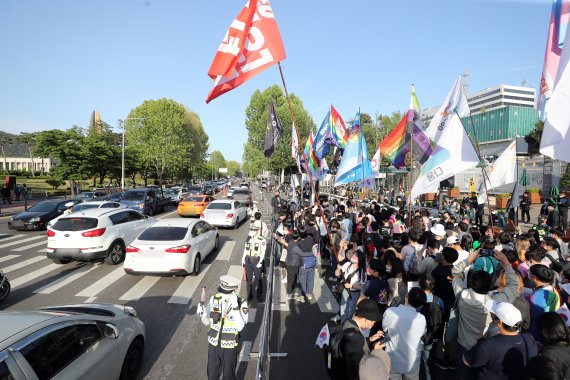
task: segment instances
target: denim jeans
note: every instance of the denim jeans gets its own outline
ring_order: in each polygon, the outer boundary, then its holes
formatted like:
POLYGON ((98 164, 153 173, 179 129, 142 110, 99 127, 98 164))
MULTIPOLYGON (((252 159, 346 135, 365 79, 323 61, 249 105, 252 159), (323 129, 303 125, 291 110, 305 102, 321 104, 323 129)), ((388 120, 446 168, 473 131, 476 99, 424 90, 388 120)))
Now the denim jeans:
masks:
POLYGON ((428 345, 424 345, 424 348, 422 352, 421 363, 421 367, 422 367, 420 372, 423 371, 425 380, 431 380, 431 362, 430 358, 431 352, 433 346, 434 345, 430 344, 428 345))
POLYGON ((313 293, 314 284, 315 268, 305 269, 301 266, 299 269, 299 279, 301 290, 301 295, 305 296, 305 295, 313 293))
POLYGON ((275 266, 278 266, 279 264, 282 252, 282 246, 281 244, 276 242, 274 245, 275 264, 275 266))
POLYGON ((352 317, 354 314, 357 302, 360 295, 360 291, 355 291, 345 290, 342 295, 341 302, 340 310, 341 314, 341 320, 343 323, 352 317))

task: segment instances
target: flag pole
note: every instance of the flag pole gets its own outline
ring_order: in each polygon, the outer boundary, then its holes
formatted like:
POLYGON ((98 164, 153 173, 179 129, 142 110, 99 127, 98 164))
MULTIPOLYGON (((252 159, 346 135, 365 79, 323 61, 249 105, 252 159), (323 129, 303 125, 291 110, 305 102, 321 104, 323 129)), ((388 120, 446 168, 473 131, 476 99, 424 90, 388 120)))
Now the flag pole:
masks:
POLYGON ((409 193, 410 195, 408 199, 408 227, 411 227, 412 213, 412 204, 411 193, 413 177, 413 139, 411 135, 412 134, 409 134, 410 142, 410 161, 409 182, 409 193))
MULTIPOLYGON (((309 160, 303 148, 302 153, 306 163, 307 167, 307 171, 315 199, 322 216, 322 220, 326 230, 328 238, 334 253, 335 257, 338 258, 336 247, 334 246, 332 237, 330 233, 329 227, 319 198, 316 192, 316 189, 312 175, 309 165, 309 160)), ((284 89, 290 112, 292 118, 292 122, 297 125, 295 117, 288 92, 282 69, 280 62, 278 62, 278 66, 284 89)), ((302 140, 301 139, 299 129, 295 128, 298 140, 300 145, 302 140)))
MULTIPOLYGON (((492 212, 490 203, 486 177, 488 178, 488 175, 486 171, 481 157, 478 137, 477 132, 475 128, 473 123, 471 111, 469 109, 469 119, 472 127, 476 145, 475 144, 477 154, 480 162, 483 177, 483 181, 485 190, 489 213, 489 222, 491 226, 491 236, 494 237, 493 228, 493 223, 492 212)), ((458 114, 456 113, 460 120, 463 126, 466 131, 465 126, 461 120, 458 114)), ((490 178, 489 181, 490 183, 490 178)))

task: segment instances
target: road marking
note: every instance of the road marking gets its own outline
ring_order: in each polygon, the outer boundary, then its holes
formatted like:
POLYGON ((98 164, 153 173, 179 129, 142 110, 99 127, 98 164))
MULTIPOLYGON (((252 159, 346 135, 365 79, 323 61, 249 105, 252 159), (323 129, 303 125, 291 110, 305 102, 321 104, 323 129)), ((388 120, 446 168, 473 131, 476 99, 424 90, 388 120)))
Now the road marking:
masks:
POLYGON ((198 276, 187 276, 179 286, 174 293, 166 303, 184 304, 188 304, 190 301, 192 296, 200 284, 202 279, 208 271, 212 265, 204 265, 201 270, 198 276))
MULTIPOLYGON (((239 265, 231 265, 229 268, 227 275, 233 276, 241 280, 242 280, 244 276, 243 277, 244 270, 243 266, 239 265)), ((241 285, 243 281, 240 281, 238 287, 235 294, 239 294, 240 292, 241 285)))
POLYGON ((20 255, 8 255, 4 257, 0 257, 0 262, 2 262, 10 260, 14 258, 20 257, 20 255))
POLYGON ((177 212, 177 209, 174 210, 170 212, 168 212, 158 217, 155 218, 158 220, 163 219, 177 212))
POLYGON ((97 268, 100 265, 89 265, 87 264, 82 266, 78 269, 50 283, 34 291, 33 293, 50 294, 73 282, 82 276, 97 268))
POLYGON ((61 268, 61 265, 55 264, 51 264, 40 269, 10 281, 12 286, 12 288, 16 288, 46 274, 57 269, 61 268))
POLYGON ((283 311, 288 312, 290 311, 289 302, 287 298, 286 283, 282 283, 281 280, 282 278, 280 269, 276 268, 274 272, 273 287, 273 300, 272 311, 283 311))
POLYGON ((107 275, 96 282, 87 288, 74 295, 80 297, 94 297, 100 292, 112 284, 124 275, 125 275, 124 268, 121 266, 111 272, 107 275))
POLYGON ((247 323, 254 323, 255 321, 256 314, 257 310, 256 308, 250 308, 248 312, 248 319, 247 323))
POLYGON ((42 245, 46 245, 47 243, 46 241, 42 241, 42 242, 35 243, 21 247, 14 249, 10 250, 12 251, 16 251, 18 252, 23 251, 42 245))
POLYGON ((219 260, 225 260, 225 261, 229 260, 233 251, 234 246, 235 248, 236 242, 234 241, 226 241, 222 247, 220 251, 216 257, 216 261, 219 260))
POLYGON ((17 238, 21 238, 26 236, 28 235, 4 235, 0 236, 0 241, 3 242, 10 240, 16 239, 17 238))
MULTIPOLYGON (((44 235, 39 235, 41 236, 36 236, 30 237, 26 239, 16 241, 12 241, 12 242, 0 245, 0 249, 15 245, 30 241, 41 239, 46 239, 46 236, 44 235)), ((16 235, 19 236, 21 235, 16 235)))
POLYGON ((146 276, 119 298, 119 300, 126 300, 128 301, 139 300, 145 293, 149 291, 152 286, 161 278, 157 276, 146 276))
POLYGON ((97 297, 92 297, 88 298, 88 299, 83 302, 85 303, 91 303, 95 301, 97 297))
POLYGON ((252 342, 250 341, 243 341, 242 344, 242 348, 241 348, 238 361, 241 362, 248 362, 250 358, 250 355, 252 346, 252 342))
POLYGON ((37 251, 39 253, 43 253, 47 252, 47 248, 44 248, 37 251))
POLYGON ((45 259, 45 257, 41 256, 36 256, 27 260, 17 263, 3 269, 4 272, 7 273, 25 267, 29 265, 45 259))

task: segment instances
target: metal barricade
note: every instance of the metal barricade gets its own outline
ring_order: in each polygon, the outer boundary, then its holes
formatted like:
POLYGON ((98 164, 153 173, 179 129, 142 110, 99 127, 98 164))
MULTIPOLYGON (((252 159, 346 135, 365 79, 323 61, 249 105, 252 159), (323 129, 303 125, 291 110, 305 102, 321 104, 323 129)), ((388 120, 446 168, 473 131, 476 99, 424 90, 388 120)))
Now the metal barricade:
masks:
POLYGON ((269 378, 270 357, 269 348, 269 342, 271 334, 273 297, 274 264, 275 258, 274 250, 275 248, 275 240, 271 238, 269 263, 269 267, 267 283, 267 288, 265 298, 265 306, 262 319, 258 353, 259 357, 257 365, 255 379, 260 380, 264 380, 269 378))

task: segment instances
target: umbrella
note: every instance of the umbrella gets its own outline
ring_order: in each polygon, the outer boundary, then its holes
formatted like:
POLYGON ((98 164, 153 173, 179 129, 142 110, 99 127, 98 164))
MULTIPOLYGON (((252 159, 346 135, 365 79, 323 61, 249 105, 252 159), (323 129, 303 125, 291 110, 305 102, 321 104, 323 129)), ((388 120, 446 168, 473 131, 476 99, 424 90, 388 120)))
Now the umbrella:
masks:
POLYGON ((520 185, 525 187, 529 185, 529 181, 528 179, 526 167, 523 171, 522 175, 519 181, 520 185))

